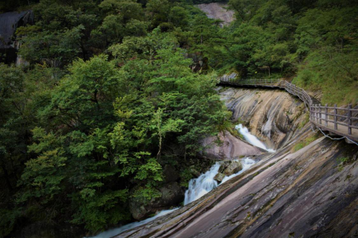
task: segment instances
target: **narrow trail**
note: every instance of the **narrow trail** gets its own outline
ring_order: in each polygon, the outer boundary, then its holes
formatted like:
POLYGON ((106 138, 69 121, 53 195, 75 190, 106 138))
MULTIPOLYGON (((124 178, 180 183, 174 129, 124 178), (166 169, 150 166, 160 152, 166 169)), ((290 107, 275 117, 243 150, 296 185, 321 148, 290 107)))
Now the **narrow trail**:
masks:
POLYGON ((257 87, 269 89, 280 89, 285 90, 292 95, 301 99, 305 104, 310 114, 310 122, 314 125, 327 137, 331 139, 346 139, 347 143, 352 143, 358 145, 358 111, 357 106, 350 105, 346 108, 338 107, 337 106, 331 107, 321 105, 317 99, 311 96, 304 90, 284 80, 261 79, 245 80, 236 80, 236 74, 222 76, 218 85, 234 87, 257 87), (329 135, 337 135, 343 138, 334 138, 329 135))

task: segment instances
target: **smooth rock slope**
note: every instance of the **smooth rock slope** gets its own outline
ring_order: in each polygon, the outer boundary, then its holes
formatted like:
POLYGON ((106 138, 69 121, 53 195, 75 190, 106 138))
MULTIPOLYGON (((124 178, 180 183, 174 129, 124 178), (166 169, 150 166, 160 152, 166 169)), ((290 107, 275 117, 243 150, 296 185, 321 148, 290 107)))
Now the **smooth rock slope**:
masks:
POLYGON ((256 129, 257 135, 264 135, 265 124, 270 124, 278 127, 271 130, 270 138, 282 145, 275 153, 258 156, 262 159, 248 170, 223 184, 198 200, 187 205, 166 216, 157 219, 143 226, 121 233, 116 237, 261 237, 357 237, 358 233, 358 146, 325 138, 320 134, 311 130, 309 123, 299 128, 298 124, 304 122, 305 113, 303 107, 300 111, 301 103, 284 92, 266 92, 243 90, 224 91, 223 96, 227 101, 227 105, 233 110, 234 115, 243 117, 252 129, 256 129))

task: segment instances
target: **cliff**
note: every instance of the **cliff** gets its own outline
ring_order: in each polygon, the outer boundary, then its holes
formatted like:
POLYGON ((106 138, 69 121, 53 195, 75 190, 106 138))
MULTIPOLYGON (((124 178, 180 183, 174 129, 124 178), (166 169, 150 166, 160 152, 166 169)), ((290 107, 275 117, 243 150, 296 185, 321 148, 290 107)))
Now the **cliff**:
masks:
POLYGON ((229 10, 227 9, 228 5, 224 3, 211 3, 207 4, 198 4, 197 7, 205 13, 208 17, 208 18, 221 20, 223 22, 222 25, 222 26, 227 25, 232 22, 235 18, 234 17, 234 12, 233 10, 229 10))
POLYGON ((262 156, 260 161, 247 171, 221 185, 211 192, 198 200, 150 223, 122 233, 116 237, 254 237, 353 237, 358 235, 358 228, 357 224, 358 212, 357 208, 358 202, 358 147, 341 142, 327 139, 320 134, 311 130, 309 123, 304 124, 306 116, 302 104, 284 92, 277 91, 245 90, 228 89, 221 93, 229 108, 233 109, 234 119, 240 118, 246 122, 254 133, 263 138, 271 139, 278 149, 275 153, 262 156))

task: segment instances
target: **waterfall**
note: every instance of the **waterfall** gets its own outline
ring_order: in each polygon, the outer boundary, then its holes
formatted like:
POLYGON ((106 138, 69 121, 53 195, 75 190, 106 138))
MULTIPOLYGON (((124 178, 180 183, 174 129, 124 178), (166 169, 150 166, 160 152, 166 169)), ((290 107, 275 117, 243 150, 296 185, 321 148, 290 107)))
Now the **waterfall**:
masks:
POLYGON ((185 193, 184 206, 198 199, 220 185, 232 178, 242 173, 251 167, 255 162, 252 158, 247 157, 240 160, 242 165, 242 169, 238 172, 229 176, 225 176, 220 184, 214 179, 217 174, 221 164, 220 162, 215 163, 210 170, 205 173, 200 175, 198 178, 192 179, 189 182, 189 186, 185 193))
MULTIPOLYGON (((218 162, 212 166, 210 170, 196 178, 189 181, 189 186, 186 192, 185 191, 185 196, 184 205, 196 200, 209 192, 213 189, 218 186, 218 182, 214 178, 218 172, 221 164, 218 162)), ((249 132, 247 128, 242 126, 242 124, 240 124, 235 127, 244 137, 249 143, 253 145, 263 149, 269 152, 275 152, 275 150, 267 148, 264 143, 263 143, 253 135, 249 132)), ((250 168, 255 162, 252 158, 247 157, 240 160, 242 165, 242 169, 237 173, 224 177, 221 183, 222 184, 232 178, 240 174, 250 168)))
POLYGON ((243 135, 246 141, 255 146, 265 150, 272 153, 276 151, 275 150, 267 148, 264 143, 263 143, 259 140, 247 130, 249 129, 245 127, 241 124, 237 125, 236 124, 235 129, 236 129, 243 135))
MULTIPOLYGON (((184 206, 198 199, 209 192, 215 188, 219 185, 217 181, 213 179, 218 173, 221 163, 217 161, 206 173, 202 174, 197 178, 190 180, 188 188, 185 193, 184 206)), ((91 238, 109 238, 118 234, 122 232, 139 226, 147 223, 159 217, 167 214, 177 209, 175 209, 162 211, 155 216, 138 222, 134 222, 121 227, 106 231, 99 234, 91 238)), ((274 152, 274 150, 268 148, 259 140, 256 137, 249 133, 248 129, 240 124, 235 127, 244 137, 247 141, 253 145, 263 149, 270 152, 274 152)), ((242 173, 251 167, 255 162, 252 158, 247 157, 240 160, 242 165, 242 169, 237 173, 224 177, 220 185, 232 178, 242 173)))
POLYGON ((215 175, 217 174, 220 167, 220 163, 218 162, 212 166, 210 170, 196 178, 197 179, 191 179, 189 182, 189 186, 185 193, 184 205, 186 205, 191 202, 201 197, 209 192, 213 189, 218 186, 218 182, 214 179, 215 175))

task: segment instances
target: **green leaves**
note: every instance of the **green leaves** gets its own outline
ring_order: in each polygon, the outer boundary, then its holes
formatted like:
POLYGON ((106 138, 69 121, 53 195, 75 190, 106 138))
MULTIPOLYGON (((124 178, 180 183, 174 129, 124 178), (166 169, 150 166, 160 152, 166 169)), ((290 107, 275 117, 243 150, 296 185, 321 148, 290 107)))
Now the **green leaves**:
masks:
POLYGON ((95 193, 93 189, 85 189, 80 192, 81 197, 74 197, 74 200, 78 202, 78 212, 74 214, 72 222, 76 224, 85 224, 85 228, 93 232, 97 232, 100 231, 109 224, 116 224, 121 221, 129 219, 129 215, 122 207, 118 205, 119 201, 123 203, 127 200, 128 194, 128 190, 109 191, 102 193, 95 193))

